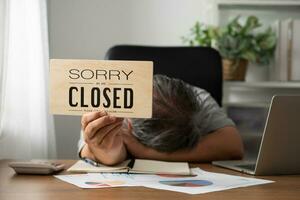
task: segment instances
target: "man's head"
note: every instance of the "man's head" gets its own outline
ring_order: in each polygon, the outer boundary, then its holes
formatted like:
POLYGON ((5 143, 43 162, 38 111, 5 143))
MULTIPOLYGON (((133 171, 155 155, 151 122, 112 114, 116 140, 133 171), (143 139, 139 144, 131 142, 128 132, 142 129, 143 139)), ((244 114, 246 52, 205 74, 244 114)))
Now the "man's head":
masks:
POLYGON ((202 120, 200 119, 196 119, 196 115, 200 110, 199 103, 195 94, 191 86, 178 79, 171 78, 161 75, 154 75, 153 98, 153 117, 150 119, 132 119, 132 123, 133 133, 139 141, 147 146, 163 152, 170 152, 185 148, 192 148, 198 141, 201 135, 201 128, 196 121, 202 120))

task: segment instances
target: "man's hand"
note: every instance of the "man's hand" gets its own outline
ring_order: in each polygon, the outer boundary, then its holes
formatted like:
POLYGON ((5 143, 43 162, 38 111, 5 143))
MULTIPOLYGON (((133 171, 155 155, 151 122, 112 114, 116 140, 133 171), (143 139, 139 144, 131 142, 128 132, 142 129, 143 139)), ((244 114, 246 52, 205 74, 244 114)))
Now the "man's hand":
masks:
POLYGON ((81 157, 86 157, 107 165, 111 165, 119 163, 126 159, 127 153, 125 146, 123 143, 123 139, 121 135, 122 129, 122 125, 123 119, 108 115, 104 110, 99 112, 93 112, 85 114, 82 117, 81 123, 82 127, 84 140, 86 144, 83 148, 81 152, 81 157))

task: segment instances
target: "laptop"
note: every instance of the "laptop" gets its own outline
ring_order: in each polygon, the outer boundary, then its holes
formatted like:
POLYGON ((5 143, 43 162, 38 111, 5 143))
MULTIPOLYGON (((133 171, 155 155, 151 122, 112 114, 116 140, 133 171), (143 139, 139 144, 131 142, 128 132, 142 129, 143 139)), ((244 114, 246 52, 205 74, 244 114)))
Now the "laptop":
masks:
POLYGON ((291 96, 293 95, 285 96, 277 95, 272 98, 263 134, 260 145, 258 154, 254 160, 243 160, 215 161, 211 163, 214 165, 231 169, 254 175, 277 175, 296 174, 300 174, 300 100, 300 96, 291 96))

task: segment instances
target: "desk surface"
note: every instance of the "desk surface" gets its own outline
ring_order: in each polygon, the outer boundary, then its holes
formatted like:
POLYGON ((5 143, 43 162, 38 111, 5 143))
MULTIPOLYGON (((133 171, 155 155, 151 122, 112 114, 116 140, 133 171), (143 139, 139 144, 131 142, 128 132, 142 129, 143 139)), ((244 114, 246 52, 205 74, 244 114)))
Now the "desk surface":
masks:
MULTIPOLYGON (((197 199, 201 198, 201 200, 210 199, 220 199, 224 200, 239 199, 246 200, 250 199, 261 200, 283 200, 300 200, 300 175, 284 176, 277 176, 259 177, 276 181, 275 183, 228 190, 204 194, 192 195, 175 192, 152 189, 141 187, 94 189, 82 189, 70 184, 64 182, 57 179, 52 176, 24 175, 15 175, 14 171, 7 166, 8 160, 0 160, 0 200, 12 200, 16 199, 21 200, 31 200, 40 199, 45 200, 49 199, 53 200, 68 199, 73 200, 82 199, 86 199, 90 200, 97 199, 111 200, 116 199, 145 200, 152 199, 159 200, 161 199, 166 200, 197 199)), ((203 169, 208 171, 232 174, 243 176, 249 176, 229 170, 216 167, 209 164, 198 164, 193 166, 198 166, 203 169)), ((68 167, 76 161, 72 160, 60 160, 68 167)), ((61 172, 65 174, 67 172, 61 172)))

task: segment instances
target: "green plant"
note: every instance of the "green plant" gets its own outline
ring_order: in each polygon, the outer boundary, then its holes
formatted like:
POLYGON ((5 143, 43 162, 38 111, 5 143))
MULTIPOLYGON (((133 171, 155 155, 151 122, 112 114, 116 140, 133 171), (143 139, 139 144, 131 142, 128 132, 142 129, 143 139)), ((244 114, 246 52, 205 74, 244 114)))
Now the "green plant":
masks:
POLYGON ((182 37, 182 39, 184 43, 188 43, 190 46, 194 46, 196 45, 210 47, 214 45, 213 43, 217 37, 218 33, 218 28, 211 26, 205 25, 197 21, 194 26, 190 29, 190 35, 189 33, 188 37, 182 37))
POLYGON ((218 27, 206 26, 197 22, 191 30, 190 36, 186 38, 183 38, 183 42, 192 45, 206 46, 210 46, 214 47, 218 49, 223 58, 232 59, 245 59, 249 61, 258 63, 263 64, 268 64, 273 57, 276 44, 276 37, 274 32, 269 28, 262 32, 255 32, 257 28, 262 27, 257 17, 253 16, 249 16, 243 24, 240 21, 240 17, 238 16, 231 21, 224 27, 218 27))

